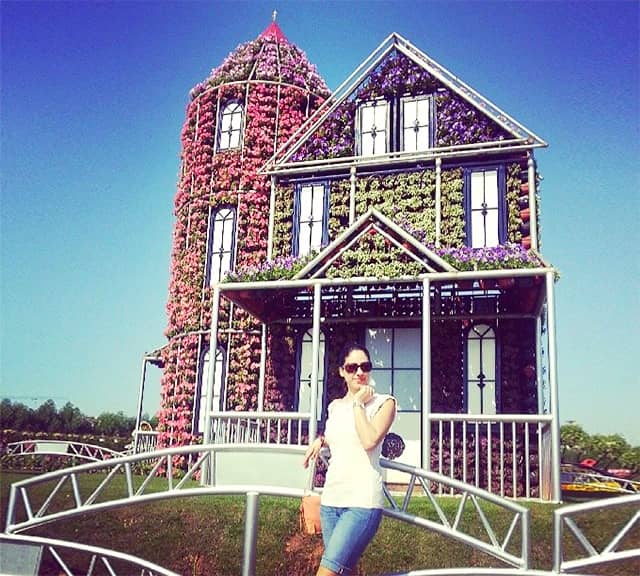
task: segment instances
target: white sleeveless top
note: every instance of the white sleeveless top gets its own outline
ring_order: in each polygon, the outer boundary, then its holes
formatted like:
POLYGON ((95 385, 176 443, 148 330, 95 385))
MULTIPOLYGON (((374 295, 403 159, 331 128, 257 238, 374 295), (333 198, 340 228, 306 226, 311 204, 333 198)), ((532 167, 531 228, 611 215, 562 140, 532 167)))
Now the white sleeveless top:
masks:
MULTIPOLYGON (((331 450, 331 457, 321 498, 321 503, 326 506, 341 507, 379 508, 384 506, 383 482, 379 462, 382 446, 382 442, 369 452, 365 451, 357 434, 354 416, 353 399, 340 398, 331 402, 328 409, 328 417, 325 429, 325 438, 331 450)), ((391 399, 395 401, 391 395, 375 394, 365 406, 366 417, 370 421, 386 400, 391 399)))

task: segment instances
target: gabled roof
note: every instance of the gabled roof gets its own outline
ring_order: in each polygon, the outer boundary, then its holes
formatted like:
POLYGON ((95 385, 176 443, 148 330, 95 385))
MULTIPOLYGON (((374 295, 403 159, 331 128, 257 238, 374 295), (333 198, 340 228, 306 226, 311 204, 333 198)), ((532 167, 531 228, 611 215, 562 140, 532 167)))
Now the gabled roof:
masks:
POLYGON ((348 249, 352 246, 364 235, 373 231, 382 235, 393 245, 399 248, 412 259, 424 266, 424 272, 451 272, 456 271, 453 267, 410 234, 374 208, 371 208, 359 218, 298 272, 293 278, 297 280, 318 278, 348 249))
POLYGON ((480 94, 397 33, 391 33, 369 56, 335 91, 332 95, 290 138, 265 165, 265 169, 286 164, 291 161, 294 154, 310 137, 353 92, 364 79, 395 49, 425 70, 443 85, 493 121, 518 141, 526 143, 532 147, 545 147, 547 143, 480 94))

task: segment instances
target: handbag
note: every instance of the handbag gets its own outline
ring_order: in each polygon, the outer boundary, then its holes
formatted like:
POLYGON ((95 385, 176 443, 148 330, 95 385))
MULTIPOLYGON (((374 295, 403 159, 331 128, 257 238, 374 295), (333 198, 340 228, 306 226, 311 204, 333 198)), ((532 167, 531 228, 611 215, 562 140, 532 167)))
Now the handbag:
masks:
POLYGON ((299 513, 300 531, 306 534, 321 534, 320 505, 320 494, 315 492, 309 492, 303 495, 300 506, 299 513))

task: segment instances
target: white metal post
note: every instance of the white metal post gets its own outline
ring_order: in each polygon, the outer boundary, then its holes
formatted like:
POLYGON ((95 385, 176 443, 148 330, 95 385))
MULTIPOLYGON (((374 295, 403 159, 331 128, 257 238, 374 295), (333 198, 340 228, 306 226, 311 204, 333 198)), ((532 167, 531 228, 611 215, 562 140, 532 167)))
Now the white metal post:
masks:
POLYGON ((560 470, 560 434, 558 388, 557 377, 557 358, 555 312, 554 281, 554 272, 550 271, 545 273, 546 284, 547 310, 547 322, 549 343, 548 358, 550 398, 551 430, 552 476, 552 499, 555 501, 561 501, 560 470))
POLYGON ((430 322, 431 311, 430 300, 430 282, 429 278, 424 278, 422 282, 423 287, 422 296, 422 417, 422 434, 421 467, 429 471, 431 468, 431 420, 430 416, 431 412, 431 345, 430 322))
MULTIPOLYGON (((215 356, 217 348, 217 341, 219 311, 220 289, 217 283, 213 288, 212 298, 211 325, 209 347, 209 367, 207 381, 206 405, 204 408, 205 419, 203 444, 208 444, 213 442, 211 417, 213 398, 216 366, 215 356)), ((204 465, 202 472, 202 484, 206 485, 209 478, 213 477, 212 471, 213 462, 211 457, 210 462, 211 471, 204 465)))
POLYGON ((537 209, 536 186, 536 176, 535 163, 532 150, 528 154, 528 183, 529 191, 528 195, 530 212, 530 217, 529 221, 530 225, 530 229, 531 247, 538 250, 537 223, 537 209))
POLYGON ((263 322, 262 326, 261 337, 261 353, 259 367, 259 382, 258 391, 257 410, 260 411, 264 410, 265 382, 266 363, 267 345, 267 326, 263 322))
POLYGON ((349 225, 353 224, 355 220, 355 207, 356 185, 356 167, 352 166, 350 170, 350 185, 349 208, 349 225))
POLYGON ((440 247, 441 223, 441 174, 442 158, 437 156, 435 164, 436 168, 435 198, 435 246, 440 247))
POLYGON ((314 286, 313 319, 312 334, 312 358, 311 381, 311 418, 309 424, 309 442, 314 441, 317 431, 317 421, 318 417, 317 410, 318 388, 318 368, 320 336, 321 308, 321 284, 317 282, 314 286))

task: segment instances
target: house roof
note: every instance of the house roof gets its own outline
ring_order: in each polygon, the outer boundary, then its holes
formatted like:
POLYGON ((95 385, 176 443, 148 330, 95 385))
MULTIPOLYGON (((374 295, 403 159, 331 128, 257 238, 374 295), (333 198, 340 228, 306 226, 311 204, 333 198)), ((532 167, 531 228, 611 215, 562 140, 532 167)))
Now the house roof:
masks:
POLYGON ((274 155, 265 165, 264 170, 269 171, 290 163, 293 156, 310 137, 353 92, 360 84, 392 51, 396 50, 425 70, 443 85, 493 121, 516 140, 527 144, 531 147, 542 147, 547 146, 546 142, 476 91, 452 73, 398 34, 393 32, 373 51, 335 91, 332 95, 292 136, 274 155))
POLYGON ((452 266, 406 231, 374 208, 370 208, 297 273, 293 279, 312 279, 321 276, 348 249, 352 246, 363 236, 370 233, 379 233, 393 245, 399 248, 405 254, 423 266, 425 272, 451 272, 456 270, 452 266))

